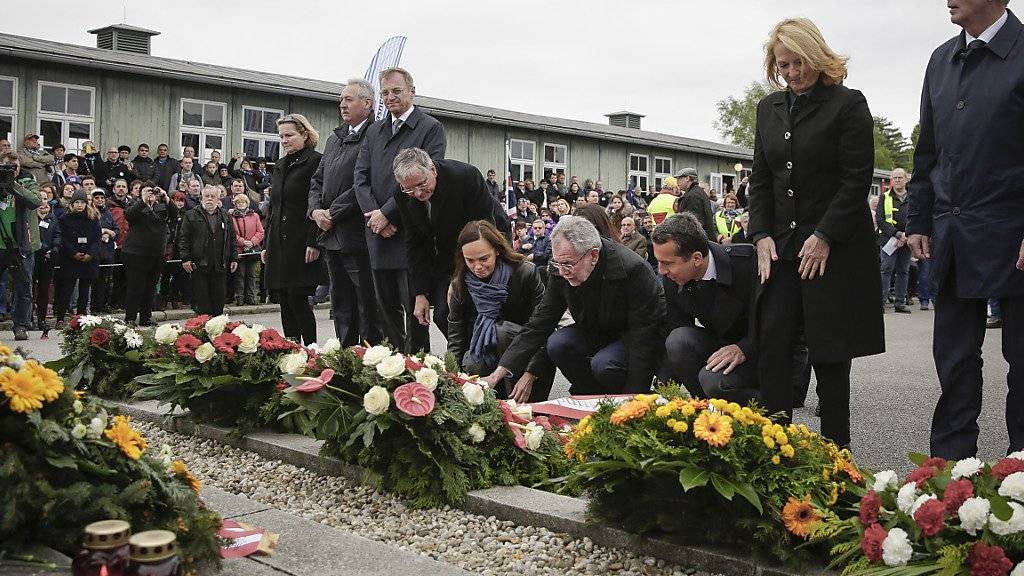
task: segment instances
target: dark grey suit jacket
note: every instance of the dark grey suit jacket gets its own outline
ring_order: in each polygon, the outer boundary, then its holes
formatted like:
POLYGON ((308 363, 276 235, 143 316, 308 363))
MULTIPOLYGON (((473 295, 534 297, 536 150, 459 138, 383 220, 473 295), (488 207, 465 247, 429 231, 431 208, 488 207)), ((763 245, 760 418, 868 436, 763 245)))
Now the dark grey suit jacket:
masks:
POLYGON ((344 251, 348 253, 366 253, 365 220, 356 199, 353 183, 355 166, 364 136, 373 123, 368 120, 357 132, 350 134, 348 124, 337 128, 327 141, 321 162, 311 181, 308 201, 307 216, 317 209, 326 209, 330 211, 333 227, 327 232, 318 231, 319 244, 329 250, 344 251))

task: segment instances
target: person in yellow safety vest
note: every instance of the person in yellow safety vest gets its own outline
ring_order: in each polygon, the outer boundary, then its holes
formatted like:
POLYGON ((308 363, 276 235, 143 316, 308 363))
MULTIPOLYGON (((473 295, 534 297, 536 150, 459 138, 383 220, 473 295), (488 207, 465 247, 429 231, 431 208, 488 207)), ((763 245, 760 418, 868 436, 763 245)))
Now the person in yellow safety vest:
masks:
POLYGON ((647 212, 653 217, 656 224, 662 223, 666 217, 675 213, 674 204, 680 194, 676 178, 668 175, 662 182, 660 193, 652 199, 647 208, 647 212))
POLYGON ((895 272, 895 311, 901 313, 911 313, 907 299, 911 251, 905 233, 908 213, 904 206, 907 201, 907 173, 901 168, 896 168, 890 173, 891 189, 883 195, 876 209, 876 221, 879 231, 881 274, 881 290, 883 306, 888 304, 890 286, 895 272))
POLYGON ((735 193, 731 192, 724 197, 722 204, 722 208, 715 214, 716 227, 718 233, 717 242, 721 244, 729 244, 733 235, 737 233, 740 229, 739 218, 740 210, 738 198, 735 193))

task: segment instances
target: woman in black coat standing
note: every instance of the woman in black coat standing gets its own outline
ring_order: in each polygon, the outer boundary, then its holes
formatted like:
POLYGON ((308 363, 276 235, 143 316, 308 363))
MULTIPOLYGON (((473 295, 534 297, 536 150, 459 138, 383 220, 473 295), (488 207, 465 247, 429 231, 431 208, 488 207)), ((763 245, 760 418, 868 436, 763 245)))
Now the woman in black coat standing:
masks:
POLYGON ((277 122, 279 136, 285 156, 275 164, 272 181, 269 212, 267 217, 265 248, 261 255, 265 268, 265 280, 268 290, 277 291, 280 304, 283 331, 285 336, 308 345, 317 340, 316 321, 308 297, 313 294, 319 282, 319 252, 316 239, 317 226, 306 216, 311 178, 319 165, 321 154, 315 151, 320 136, 306 118, 298 113, 282 116, 277 122))
POLYGON ((758 105, 753 167, 749 182, 749 231, 757 246, 759 272, 763 286, 758 321, 758 360, 762 397, 769 412, 783 412, 791 418, 793 403, 793 349, 803 332, 817 378, 822 434, 843 447, 850 444, 849 400, 851 359, 885 351, 881 304, 872 293, 880 272, 870 215, 863 207, 871 186, 874 154, 872 117, 863 94, 841 84, 847 74, 846 59, 833 52, 810 19, 788 19, 775 26, 766 45, 765 69, 768 82, 781 90, 768 95, 758 105))
POLYGON ((60 255, 60 266, 61 288, 55 302, 56 327, 59 329, 64 327, 65 312, 69 309, 74 285, 78 282, 77 314, 86 314, 92 285, 98 276, 101 247, 101 231, 98 211, 89 204, 88 195, 82 190, 74 192, 69 210, 59 218, 52 242, 60 255))

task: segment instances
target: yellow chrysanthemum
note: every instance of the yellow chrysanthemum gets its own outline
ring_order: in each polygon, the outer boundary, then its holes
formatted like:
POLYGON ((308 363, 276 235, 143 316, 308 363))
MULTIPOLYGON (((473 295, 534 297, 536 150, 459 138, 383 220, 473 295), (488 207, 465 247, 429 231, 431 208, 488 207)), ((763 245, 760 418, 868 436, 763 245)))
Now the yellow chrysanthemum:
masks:
POLYGON ((779 465, 781 461, 780 457, 778 455, 774 455, 771 459, 772 463, 776 465, 779 465))
POLYGON ((787 435, 783 432, 777 432, 774 436, 776 443, 783 446, 789 444, 789 439, 787 435))
POLYGON ((645 403, 649 405, 653 404, 660 398, 660 394, 636 394, 633 400, 645 403))
POLYGON ((769 436, 764 436, 763 441, 765 445, 768 449, 774 449, 776 444, 773 438, 769 436))
POLYGON ((784 457, 789 458, 793 458, 795 454, 795 450, 792 445, 786 445, 780 446, 780 452, 784 457))
POLYGON ((55 371, 40 365, 36 360, 28 360, 23 369, 28 371, 38 378, 41 383, 44 396, 47 402, 51 402, 57 399, 64 390, 64 383, 55 371))
POLYGON ((674 427, 677 422, 677 420, 673 418, 669 418, 665 423, 668 428, 674 428, 674 427))
POLYGON ((696 412, 695 407, 691 404, 686 404, 679 409, 683 415, 688 417, 693 416, 696 412))
POLYGON ((201 490, 201 483, 188 469, 185 463, 180 460, 175 460, 171 466, 171 474, 187 481, 191 488, 197 493, 201 490))
POLYGON ((688 431, 689 427, 686 421, 676 421, 673 427, 674 431, 681 434, 688 431))
POLYGON ((13 350, 9 347, 3 344, 0 344, 0 358, 5 358, 13 354, 13 350))
POLYGON ((664 419, 670 416, 674 410, 673 406, 669 404, 660 406, 656 409, 655 414, 658 418, 664 419))
POLYGON ((725 446, 731 438, 733 430, 730 418, 717 413, 713 413, 709 411, 703 411, 694 422, 693 429, 696 437, 707 442, 710 446, 717 447, 725 446))
POLYGON ((41 409, 46 396, 43 384, 33 373, 27 370, 16 371, 5 366, 0 372, 0 387, 9 400, 11 410, 20 413, 26 413, 41 409))
POLYGON ((650 408, 650 404, 641 400, 633 400, 625 403, 615 410, 611 415, 609 420, 611 424, 620 426, 629 421, 644 416, 650 408))
POLYGON ((134 460, 138 460, 143 452, 147 449, 148 443, 142 435, 130 425, 129 420, 126 416, 119 415, 114 418, 111 427, 104 432, 105 436, 121 449, 125 455, 134 460))

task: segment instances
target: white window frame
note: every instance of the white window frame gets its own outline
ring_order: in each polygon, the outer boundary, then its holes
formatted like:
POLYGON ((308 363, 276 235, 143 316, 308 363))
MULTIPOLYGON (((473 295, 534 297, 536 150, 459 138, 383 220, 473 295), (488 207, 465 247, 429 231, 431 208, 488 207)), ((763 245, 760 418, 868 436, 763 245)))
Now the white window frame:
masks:
MULTIPOLYGON (((245 117, 247 111, 254 111, 262 113, 277 113, 279 118, 285 115, 284 110, 254 106, 242 105, 241 123, 242 127, 239 152, 245 153, 245 140, 255 140, 259 141, 259 148, 257 157, 267 157, 266 150, 266 142, 273 142, 278 144, 278 153, 280 156, 280 139, 276 131, 274 133, 245 131, 245 117)), ((272 165, 274 162, 268 159, 268 164, 272 165)))
POLYGON ((870 189, 870 195, 875 196, 880 196, 881 191, 881 187, 880 184, 876 183, 872 183, 870 189))
POLYGON ((718 197, 722 197, 723 190, 724 184, 724 180, 721 173, 710 173, 709 176, 709 183, 708 181, 709 190, 715 190, 718 196, 718 197))
POLYGON ((547 170, 550 169, 555 175, 560 173, 567 176, 568 154, 568 147, 567 145, 545 142, 543 145, 544 149, 543 176, 546 180, 547 176, 547 170), (563 162, 550 162, 546 160, 547 156, 546 151, 548 146, 562 150, 563 162))
POLYGON ((646 190, 649 185, 650 179, 650 156, 644 154, 630 153, 628 156, 627 168, 628 172, 628 182, 635 185, 635 191, 646 190), (646 168, 645 170, 636 170, 632 169, 632 161, 634 158, 643 159, 643 163, 646 168))
POLYGON ((654 182, 655 190, 660 190, 665 179, 671 176, 673 167, 673 157, 654 156, 654 182), (667 162, 667 171, 658 171, 658 161, 667 162))
POLYGON ((11 107, 0 107, 0 115, 10 117, 12 126, 10 134, 0 134, 0 137, 6 137, 12 143, 12 148, 16 148, 15 144, 17 135, 17 127, 18 115, 17 111, 18 99, 18 78, 5 76, 0 76, 0 80, 9 80, 13 82, 12 91, 12 103, 11 107))
POLYGON ((510 139, 509 153, 511 165, 519 167, 519 179, 513 173, 513 180, 536 179, 535 171, 536 161, 536 141, 517 139, 510 139), (528 144, 532 158, 518 157, 513 156, 512 148, 515 143, 521 143, 525 152, 528 144), (526 169, 529 169, 530 175, 526 176, 526 169))
POLYGON ((210 160, 211 153, 206 152, 216 150, 221 151, 222 159, 225 155, 225 145, 227 141, 228 105, 224 102, 203 100, 190 98, 180 98, 178 119, 179 131, 179 136, 178 140, 179 152, 183 155, 184 146, 181 138, 186 134, 195 134, 199 136, 199 145, 195 153, 196 157, 204 164, 210 160), (203 121, 205 124, 205 104, 221 106, 223 111, 222 128, 218 129, 201 126, 184 125, 183 121, 184 107, 186 102, 204 105, 203 121), (221 146, 207 149, 206 140, 208 136, 216 136, 221 138, 221 146))
MULTIPOLYGON (((37 81, 37 112, 36 133, 41 134, 41 125, 43 121, 59 122, 61 126, 60 142, 65 146, 68 153, 80 153, 81 149, 76 146, 70 141, 69 124, 73 123, 89 125, 89 137, 85 140, 93 140, 95 136, 95 126, 96 88, 90 86, 44 81, 37 81), (88 92, 90 96, 90 115, 75 114, 67 112, 61 113, 41 110, 43 86, 56 87, 66 89, 74 89, 88 92)), ((41 138, 40 146, 51 149, 56 143, 47 143, 41 138)))

